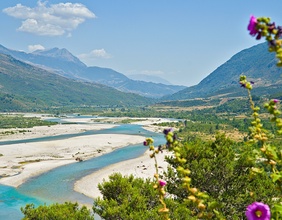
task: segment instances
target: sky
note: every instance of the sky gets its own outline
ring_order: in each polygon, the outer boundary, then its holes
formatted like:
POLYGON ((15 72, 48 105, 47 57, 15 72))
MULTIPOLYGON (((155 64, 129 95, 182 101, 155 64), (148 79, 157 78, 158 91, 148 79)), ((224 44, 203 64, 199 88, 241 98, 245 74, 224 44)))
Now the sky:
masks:
POLYGON ((110 68, 125 75, 144 74, 160 77, 174 84, 189 86, 196 85, 207 76, 237 53, 265 41, 258 41, 249 35, 247 27, 251 15, 258 17, 265 16, 269 17, 278 24, 282 25, 282 0, 276 0, 176 0, 48 0, 0 0, 0 24, 2 32, 0 36, 0 44, 10 49, 23 51, 27 53, 40 49, 65 48, 87 65, 110 68))

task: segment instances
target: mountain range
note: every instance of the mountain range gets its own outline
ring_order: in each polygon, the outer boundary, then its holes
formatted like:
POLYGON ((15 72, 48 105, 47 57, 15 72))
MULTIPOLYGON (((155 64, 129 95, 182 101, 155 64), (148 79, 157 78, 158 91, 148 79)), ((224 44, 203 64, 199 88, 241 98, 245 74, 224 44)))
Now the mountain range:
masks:
POLYGON ((268 52, 268 47, 267 43, 262 43, 241 51, 233 56, 226 62, 211 73, 198 84, 182 90, 172 95, 163 97, 162 100, 181 100, 198 98, 219 97, 235 97, 245 95, 247 92, 240 88, 239 81, 240 75, 246 75, 248 80, 254 82, 252 93, 260 96, 281 93, 282 89, 282 80, 281 76, 282 72, 282 68, 276 67, 277 60, 274 53, 268 52))
POLYGON ((141 81, 157 83, 161 83, 167 85, 171 85, 173 84, 168 81, 158 76, 154 76, 146 74, 131 74, 133 75, 128 75, 126 76, 130 78, 131 79, 141 81))
POLYGON ((146 97, 155 98, 160 98, 165 95, 170 95, 183 89, 187 87, 184 86, 172 85, 166 85, 161 83, 145 82, 146 81, 133 80, 129 78, 123 74, 109 68, 103 68, 94 66, 88 67, 76 57, 73 55, 66 49, 53 48, 48 50, 38 50, 31 53, 27 53, 19 51, 12 50, 0 45, 0 53, 10 55, 16 59, 20 60, 27 63, 31 64, 66 77, 68 78, 97 83, 109 86, 123 92, 131 93, 135 93, 146 97))
POLYGON ((180 100, 186 100, 200 98, 217 98, 246 96, 246 91, 240 88, 239 81, 240 75, 246 75, 249 81, 254 81, 252 93, 259 96, 268 95, 277 95, 281 96, 282 86, 282 69, 276 66, 277 60, 274 53, 268 53, 268 47, 266 43, 263 43, 241 51, 233 56, 201 81, 198 85, 187 87, 176 86, 159 83, 147 82, 130 79, 124 75, 108 68, 94 67, 88 67, 77 58, 71 54, 68 50, 55 48, 48 50, 25 53, 8 49, 0 45, 0 111, 36 111, 53 108, 81 106, 141 106, 153 104, 159 101, 180 100))
POLYGON ((29 64, 16 59, 10 55, 0 54, 0 111, 42 111, 60 108, 95 107, 102 107, 100 106, 112 107, 131 106, 146 105, 152 103, 152 99, 147 98, 133 93, 125 93, 104 85, 100 84, 83 81, 78 81, 74 79, 70 79, 57 74, 29 64))

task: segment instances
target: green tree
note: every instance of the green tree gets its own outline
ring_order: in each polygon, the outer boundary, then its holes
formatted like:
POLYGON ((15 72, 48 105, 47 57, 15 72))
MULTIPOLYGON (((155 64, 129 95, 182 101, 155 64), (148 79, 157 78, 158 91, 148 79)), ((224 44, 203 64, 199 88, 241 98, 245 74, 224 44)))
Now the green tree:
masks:
MULTIPOLYGON (((255 175, 251 175, 251 169, 255 166, 255 162, 250 156, 256 146, 241 146, 227 138, 222 134, 218 134, 215 141, 211 142, 204 142, 196 138, 188 142, 184 142, 180 153, 186 160, 185 164, 180 164, 171 157, 166 159, 171 166, 165 175, 167 182, 167 189, 168 193, 175 195, 179 203, 183 203, 188 196, 188 192, 182 185, 181 175, 176 171, 178 166, 182 166, 187 169, 191 170, 190 176, 192 180, 192 185, 197 188, 202 192, 206 192, 210 196, 212 200, 216 200, 220 205, 220 211, 229 219, 243 219, 247 205, 254 201, 262 201, 270 205, 273 204, 272 198, 278 196, 278 192, 268 175, 264 172, 255 175)), ((190 210, 194 209, 191 205, 190 210)))
POLYGON ((23 208, 21 208, 22 213, 24 214, 24 218, 21 220, 94 220, 94 217, 88 209, 84 206, 83 205, 80 209, 78 204, 76 203, 66 202, 63 204, 57 204, 59 203, 48 205, 50 206, 44 205, 40 205, 39 207, 35 208, 34 204, 28 204, 23 208))
MULTIPOLYGON (((134 178, 132 175, 128 176, 123 176, 119 173, 116 173, 109 176, 109 181, 101 183, 98 186, 104 198, 99 198, 95 199, 93 208, 94 212, 101 216, 103 218, 109 220, 157 220, 161 219, 158 211, 160 207, 160 203, 158 197, 158 192, 154 188, 154 183, 149 179, 145 180, 141 178, 134 178)), ((170 220, 180 220, 193 219, 187 206, 179 203, 175 200, 168 198, 165 200, 170 212, 170 220)))
POLYGON ((104 198, 98 198, 94 200, 93 211, 105 219, 110 220, 141 219, 139 220, 148 219, 158 219, 158 209, 159 203, 158 199, 157 194, 153 187, 153 183, 148 179, 144 180, 140 178, 135 178, 131 175, 127 177, 123 177, 120 173, 116 173, 109 176, 109 182, 104 182, 99 184, 98 187, 102 194, 104 198))

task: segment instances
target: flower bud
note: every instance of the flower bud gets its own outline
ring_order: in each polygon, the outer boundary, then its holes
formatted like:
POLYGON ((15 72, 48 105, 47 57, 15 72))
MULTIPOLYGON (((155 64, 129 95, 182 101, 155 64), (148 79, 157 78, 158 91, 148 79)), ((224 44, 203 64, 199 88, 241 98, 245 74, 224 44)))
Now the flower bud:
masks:
POLYGON ((272 160, 270 160, 269 163, 271 165, 276 165, 276 162, 272 160))
POLYGON ((204 210, 206 207, 203 203, 199 203, 198 206, 198 207, 200 210, 204 210))
POLYGON ((191 178, 187 177, 184 177, 182 180, 184 181, 182 182, 189 183, 191 182, 191 178))
POLYGON ((175 147, 172 149, 176 152, 180 152, 180 148, 179 147, 175 147))
POLYGON ((166 181, 162 180, 159 180, 159 184, 162 188, 163 187, 167 184, 166 181))
POLYGON ((186 175, 188 175, 192 172, 188 169, 186 169, 182 172, 186 175))
POLYGON ((194 194, 197 193, 198 189, 196 188, 190 188, 189 191, 194 194))
POLYGON ((180 153, 176 152, 178 153, 175 153, 175 157, 178 158, 181 156, 180 153))
POLYGON ((184 172, 184 168, 180 166, 178 166, 176 170, 179 172, 184 172))
POLYGON ((191 195, 187 197, 189 198, 188 199, 192 201, 192 202, 196 202, 197 200, 195 196, 191 195))

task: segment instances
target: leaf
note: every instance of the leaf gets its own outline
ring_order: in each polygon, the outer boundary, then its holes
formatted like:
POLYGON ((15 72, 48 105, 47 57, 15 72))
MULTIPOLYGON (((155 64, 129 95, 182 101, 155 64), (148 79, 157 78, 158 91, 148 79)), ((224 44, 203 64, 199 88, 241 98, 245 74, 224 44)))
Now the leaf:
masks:
POLYGON ((274 213, 278 213, 277 212, 281 214, 282 214, 282 205, 280 204, 274 204, 273 209, 272 207, 272 212, 274 213))
POLYGON ((281 179, 282 175, 281 177, 281 173, 274 173, 272 174, 271 175, 272 181, 275 182, 280 179, 281 179))

